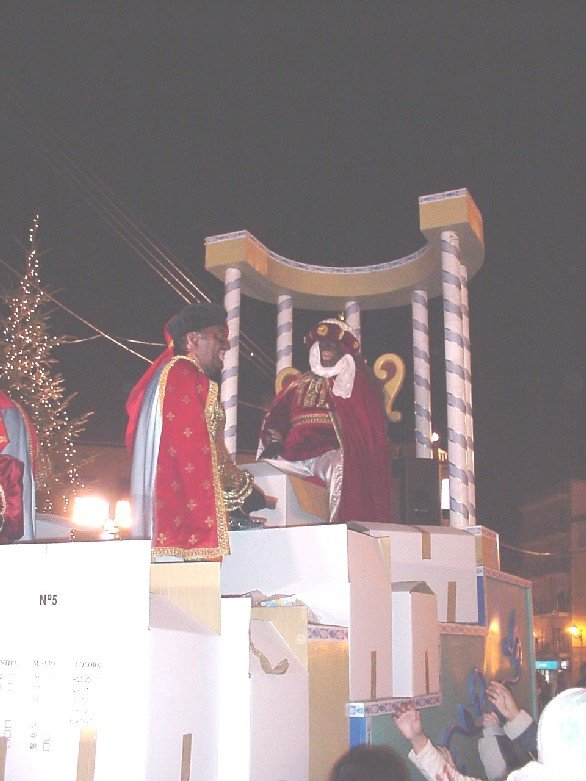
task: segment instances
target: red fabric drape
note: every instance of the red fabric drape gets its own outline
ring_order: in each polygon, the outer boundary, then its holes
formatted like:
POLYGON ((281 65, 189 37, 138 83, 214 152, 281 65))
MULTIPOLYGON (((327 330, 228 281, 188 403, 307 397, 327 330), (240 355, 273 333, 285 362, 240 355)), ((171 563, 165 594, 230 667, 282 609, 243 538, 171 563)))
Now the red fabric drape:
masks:
POLYGON ((212 558, 228 552, 226 521, 218 472, 215 462, 215 447, 210 435, 206 418, 206 406, 210 389, 210 380, 188 360, 177 358, 166 375, 164 370, 161 380, 164 394, 162 410, 163 423, 158 456, 155 495, 153 545, 161 553, 212 558))
POLYGON ((24 533, 23 494, 23 485, 24 465, 20 460, 8 455, 0 455, 0 485, 2 489, 2 495, 0 502, 3 506, 3 525, 0 534, 0 543, 12 542, 21 538, 24 533))
POLYGON ((387 420, 378 391, 365 373, 357 370, 352 394, 349 399, 331 396, 340 424, 343 439, 344 459, 344 468, 341 500, 338 512, 338 521, 389 522, 391 517, 391 463, 390 444, 387 433, 387 420))
MULTIPOLYGON (((17 408, 21 415, 27 432, 29 448, 29 455, 31 462, 33 475, 36 474, 38 454, 38 440, 37 435, 28 415, 22 407, 11 399, 4 391, 0 390, 0 409, 13 408, 17 408)), ((9 444, 9 436, 1 414, 0 412, 0 452, 9 444)))

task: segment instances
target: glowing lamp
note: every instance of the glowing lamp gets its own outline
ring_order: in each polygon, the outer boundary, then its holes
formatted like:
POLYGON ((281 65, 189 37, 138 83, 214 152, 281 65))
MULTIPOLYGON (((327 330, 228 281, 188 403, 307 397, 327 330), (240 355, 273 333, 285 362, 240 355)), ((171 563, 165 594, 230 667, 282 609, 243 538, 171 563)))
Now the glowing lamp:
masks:
POLYGON ((116 526, 120 529, 124 529, 129 530, 132 526, 131 504, 129 500, 120 500, 116 502, 115 509, 114 519, 116 526))
POLYGON ((576 624, 571 624, 567 629, 568 633, 575 639, 579 641, 581 645, 583 642, 583 634, 582 629, 579 629, 576 624))
POLYGON ((88 528, 103 528, 108 518, 109 508, 109 504, 107 500, 97 496, 81 496, 74 499, 73 514, 73 521, 75 525, 88 528))

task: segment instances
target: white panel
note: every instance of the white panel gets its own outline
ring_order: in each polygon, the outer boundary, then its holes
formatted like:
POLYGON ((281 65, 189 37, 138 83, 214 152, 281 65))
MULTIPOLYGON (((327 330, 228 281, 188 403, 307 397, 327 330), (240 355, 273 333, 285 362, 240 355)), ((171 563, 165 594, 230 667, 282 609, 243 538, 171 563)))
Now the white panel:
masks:
POLYGON ((366 535, 349 531, 348 536, 351 612, 350 625, 350 700, 369 700, 374 686, 376 698, 390 697, 392 693, 392 651, 391 640, 392 632, 391 579, 381 553, 378 541, 366 535), (373 653, 376 657, 375 669, 373 672, 373 653), (373 673, 376 679, 372 681, 373 673))
MULTIPOLYGON (((265 656, 272 669, 286 658, 288 666, 284 674, 267 674, 262 668, 258 657, 251 652, 250 663, 252 693, 251 780, 256 781, 274 781, 279 778, 288 781, 307 781, 309 762, 309 688, 308 673, 287 643, 270 622, 252 620, 251 625, 251 638, 255 648, 265 656)), ((287 608, 274 608, 281 611, 287 608)))
POLYGON ((219 700, 220 722, 218 781, 254 781, 250 775, 251 706, 250 699, 249 654, 250 598, 222 598, 221 603, 221 622, 222 628, 221 639, 220 696, 219 700))

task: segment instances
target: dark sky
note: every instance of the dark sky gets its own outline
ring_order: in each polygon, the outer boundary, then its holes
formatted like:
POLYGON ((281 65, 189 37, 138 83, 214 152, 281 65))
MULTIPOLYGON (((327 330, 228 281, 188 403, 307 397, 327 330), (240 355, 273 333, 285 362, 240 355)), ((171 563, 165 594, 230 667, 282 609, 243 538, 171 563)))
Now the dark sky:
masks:
MULTIPOLYGON (((503 532, 511 525, 518 501, 560 478, 584 473, 584 231, 583 146, 585 5, 577 2, 210 2, 4 2, 1 17, 2 94, 0 257, 15 266, 22 260, 31 214, 41 212, 42 281, 63 303, 111 335, 159 341, 163 323, 184 303, 83 199, 89 184, 62 175, 67 160, 81 164, 198 281, 221 301, 221 286, 203 270, 205 236, 246 228, 270 248, 290 258, 329 265, 359 265, 401 257, 424 245, 419 229, 418 196, 466 186, 483 214, 486 252, 484 266, 470 284, 478 521, 503 532), (50 157, 44 134, 49 134, 64 157, 50 157)), ((96 410, 86 437, 101 441, 122 441, 125 396, 146 364, 101 339, 60 348, 58 357, 70 391, 78 391, 77 408, 96 410)), ((399 401, 406 422, 395 435, 409 439, 412 429, 410 310, 362 314, 365 352, 372 361, 381 351, 394 350, 405 356, 410 373, 399 401)), ((441 302, 432 302, 433 426, 445 433, 441 302)), ((244 301, 244 330, 272 356, 274 309, 244 301)), ((251 402, 270 386, 250 365, 244 365, 240 397, 251 402)), ((92 333, 75 320, 56 311, 54 329, 81 337, 92 333)), ((296 343, 316 316, 303 311, 295 322, 296 343)), ((302 369, 304 351, 298 346, 295 363, 302 369)), ((143 354, 155 357, 157 349, 142 347, 143 354)))

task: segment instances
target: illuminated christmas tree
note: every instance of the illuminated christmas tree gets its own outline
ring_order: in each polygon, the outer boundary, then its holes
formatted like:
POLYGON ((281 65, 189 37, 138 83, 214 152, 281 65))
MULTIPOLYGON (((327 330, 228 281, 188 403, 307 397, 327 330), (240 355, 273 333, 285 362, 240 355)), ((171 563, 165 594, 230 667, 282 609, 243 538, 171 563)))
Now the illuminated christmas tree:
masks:
POLYGON ((36 480, 36 500, 38 512, 66 513, 70 499, 75 495, 80 486, 76 463, 75 441, 83 431, 89 414, 71 418, 67 409, 75 394, 66 395, 63 376, 56 370, 57 360, 52 356, 55 348, 63 343, 63 339, 50 334, 49 324, 48 297, 40 287, 39 260, 37 243, 38 219, 36 215, 31 226, 29 236, 29 250, 26 259, 25 272, 18 286, 1 297, 3 311, 0 320, 0 387, 16 402, 26 410, 37 433, 39 446, 36 480))

